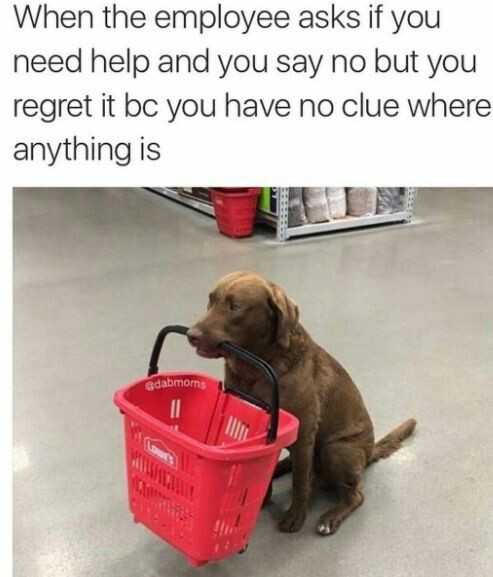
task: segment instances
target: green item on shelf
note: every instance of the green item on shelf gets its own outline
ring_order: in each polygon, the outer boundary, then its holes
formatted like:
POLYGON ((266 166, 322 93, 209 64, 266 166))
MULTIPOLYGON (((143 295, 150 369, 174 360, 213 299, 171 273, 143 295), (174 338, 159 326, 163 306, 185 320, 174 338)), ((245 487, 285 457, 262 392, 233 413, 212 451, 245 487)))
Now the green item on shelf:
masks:
POLYGON ((268 212, 270 211, 270 200, 271 188, 269 187, 262 187, 259 202, 259 209, 268 212))

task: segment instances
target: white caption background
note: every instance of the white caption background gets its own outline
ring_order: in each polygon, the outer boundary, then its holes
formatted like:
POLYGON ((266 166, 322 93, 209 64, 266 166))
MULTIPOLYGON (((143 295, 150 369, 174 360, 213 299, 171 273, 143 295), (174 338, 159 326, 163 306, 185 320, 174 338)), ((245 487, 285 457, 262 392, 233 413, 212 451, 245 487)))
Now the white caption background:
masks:
POLYGON ((11 1, 2 10, 7 50, 2 59, 8 74, 1 106, 6 117, 2 152, 9 169, 11 185, 53 185, 244 185, 259 184, 282 185, 491 185, 491 118, 411 118, 404 106, 407 98, 426 98, 433 92, 443 98, 493 98, 491 28, 493 5, 477 0, 462 2, 446 0, 393 0, 382 3, 385 11, 381 29, 367 29, 368 5, 380 3, 356 0, 332 3, 317 1, 264 2, 222 1, 223 9, 282 9, 291 12, 291 26, 286 30, 256 30, 246 35, 234 30, 211 30, 202 35, 193 31, 155 29, 152 16, 157 9, 216 9, 218 3, 208 0, 172 2, 161 0, 115 2, 119 8, 144 10, 149 17, 145 29, 110 30, 103 27, 98 16, 102 7, 112 2, 52 0, 47 6, 60 9, 92 9, 95 14, 95 28, 90 30, 18 29, 11 1), (96 102, 104 92, 120 98, 127 92, 134 98, 170 99, 183 98, 204 99, 205 108, 213 97, 218 101, 216 118, 178 118, 171 124, 166 113, 154 118, 66 118, 49 124, 37 118, 13 118, 13 98, 81 98, 89 94, 96 102), (212 55, 229 54, 267 55, 272 64, 279 53, 312 55, 361 54, 368 56, 368 70, 363 73, 333 74, 323 66, 314 79, 303 73, 231 73, 224 79, 218 78, 218 66, 211 64, 211 73, 168 74, 157 72, 155 64, 161 53, 203 54, 207 47, 212 55), (112 162, 70 162, 60 159, 50 168, 46 162, 13 161, 12 152, 16 141, 59 141, 75 135, 84 140, 125 141, 139 142, 140 138, 161 143, 160 161, 139 161, 134 150, 134 160, 124 168, 112 162), (152 60, 151 70, 134 79, 130 73, 71 73, 12 74, 14 53, 73 54, 80 47, 87 56, 92 48, 102 54, 146 54, 152 60), (440 73, 430 80, 423 64, 421 73, 399 73, 373 74, 372 57, 376 48, 387 54, 398 54, 400 66, 405 55, 415 50, 424 63, 425 55, 447 54, 477 56, 477 73, 440 73), (339 103, 348 98, 358 99, 362 91, 374 110, 376 99, 396 98, 401 104, 401 114, 395 118, 347 118, 338 113, 329 118, 298 118, 296 103, 300 98, 329 99, 339 103), (269 106, 273 99, 287 99, 295 105, 289 118, 223 118, 224 92, 238 99, 254 98, 269 106), (300 10, 329 10, 334 3, 338 10, 360 10, 362 25, 357 29, 300 30, 297 23, 300 10), (438 9, 441 13, 441 30, 404 28, 399 34, 393 34, 388 10, 429 11, 431 20, 438 9))

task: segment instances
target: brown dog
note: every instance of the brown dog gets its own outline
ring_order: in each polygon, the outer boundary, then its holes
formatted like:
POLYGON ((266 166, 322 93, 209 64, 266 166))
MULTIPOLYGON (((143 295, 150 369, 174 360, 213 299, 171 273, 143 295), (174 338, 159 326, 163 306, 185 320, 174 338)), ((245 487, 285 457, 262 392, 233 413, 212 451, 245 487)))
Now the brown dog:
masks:
MULTIPOLYGON (((298 307, 280 287, 253 273, 237 271, 221 279, 210 295, 207 314, 188 331, 189 342, 196 348, 199 355, 210 358, 222 356, 217 345, 227 340, 256 354, 272 365, 279 378, 281 407, 297 416, 300 421, 299 439, 290 449, 293 474, 293 489, 292 504, 280 522, 280 530, 288 532, 298 531, 304 524, 314 476, 325 486, 335 489, 340 501, 320 518, 317 529, 321 535, 333 534, 350 513, 363 503, 362 474, 369 464, 392 453, 399 448, 401 441, 412 433, 417 422, 411 418, 375 444, 373 426, 359 391, 344 368, 323 349, 312 340, 299 321, 298 307)), ((235 358, 225 357, 225 385, 236 387, 268 401, 270 397, 269 386, 260 373, 235 358)))

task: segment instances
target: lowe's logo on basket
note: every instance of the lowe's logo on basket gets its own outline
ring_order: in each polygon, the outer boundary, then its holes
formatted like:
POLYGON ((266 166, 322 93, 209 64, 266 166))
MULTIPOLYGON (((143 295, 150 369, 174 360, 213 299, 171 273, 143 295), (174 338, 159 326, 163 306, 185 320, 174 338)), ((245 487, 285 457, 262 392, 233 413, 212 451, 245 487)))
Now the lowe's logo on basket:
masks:
POLYGON ((206 385, 201 379, 193 378, 172 377, 168 376, 146 381, 145 387, 147 391, 151 391, 169 388, 193 388, 202 390, 206 390, 206 385))
POLYGON ((167 465, 173 468, 177 469, 178 460, 176 454, 165 446, 162 441, 146 437, 144 440, 144 447, 146 452, 155 457, 167 465))

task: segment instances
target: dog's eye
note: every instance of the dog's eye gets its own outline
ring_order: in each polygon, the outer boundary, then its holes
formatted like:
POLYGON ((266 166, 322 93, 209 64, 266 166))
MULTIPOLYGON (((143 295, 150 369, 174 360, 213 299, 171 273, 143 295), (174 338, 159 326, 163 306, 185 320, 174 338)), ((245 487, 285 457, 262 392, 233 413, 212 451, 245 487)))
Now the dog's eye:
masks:
POLYGON ((240 304, 238 302, 231 300, 229 302, 229 307, 232 312, 238 312, 242 308, 240 304))

